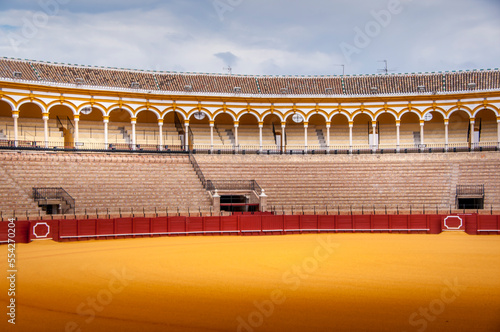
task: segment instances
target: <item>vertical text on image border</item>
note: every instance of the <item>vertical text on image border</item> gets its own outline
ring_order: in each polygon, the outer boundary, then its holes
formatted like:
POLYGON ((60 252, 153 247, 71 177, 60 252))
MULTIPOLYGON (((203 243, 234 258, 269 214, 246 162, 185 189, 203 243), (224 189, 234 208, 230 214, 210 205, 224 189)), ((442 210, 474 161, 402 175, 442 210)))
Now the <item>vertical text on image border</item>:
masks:
POLYGON ((15 218, 10 218, 12 219, 8 219, 8 244, 7 267, 7 272, 9 283, 8 293, 9 299, 8 303, 7 310, 8 323, 15 325, 16 323, 16 278, 17 274, 16 259, 16 241, 15 237, 16 233, 15 222, 15 218))

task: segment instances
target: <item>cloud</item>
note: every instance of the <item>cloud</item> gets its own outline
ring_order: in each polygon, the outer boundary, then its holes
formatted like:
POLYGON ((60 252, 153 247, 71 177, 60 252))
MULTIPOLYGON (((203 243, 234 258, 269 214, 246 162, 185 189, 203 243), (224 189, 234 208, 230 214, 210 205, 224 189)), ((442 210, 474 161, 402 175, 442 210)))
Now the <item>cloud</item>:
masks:
POLYGON ((224 62, 224 64, 230 67, 234 66, 238 60, 238 57, 233 54, 234 53, 228 52, 220 52, 222 53, 218 53, 214 54, 214 56, 220 59, 224 62))
MULTIPOLYGON (((222 72, 223 66, 233 66, 233 72, 241 74, 306 75, 341 74, 342 68, 338 64, 346 64, 346 74, 375 73, 381 66, 378 60, 387 59, 390 67, 400 72, 451 70, 497 67, 500 56, 500 44, 493 42, 500 39, 500 3, 495 0, 421 0, 417 1, 401 0, 403 12, 391 16, 390 23, 380 29, 379 33, 371 37, 369 45, 352 56, 352 63, 347 63, 339 46, 342 42, 353 44, 356 37, 356 28, 363 30, 370 24, 377 23, 372 11, 382 11, 388 8, 389 0, 340 0, 336 1, 318 0, 233 1, 221 0, 233 6, 221 22, 211 0, 194 1, 172 0, 165 2, 157 0, 129 1, 70 0, 51 13, 41 7, 38 1, 18 0, 1 2, 0 7, 2 22, 0 29, 0 55, 60 62, 143 69, 209 72, 222 72), (35 14, 42 18, 45 12, 47 20, 42 24, 34 19, 35 14), (17 47, 12 47, 12 36, 19 38, 17 47), (29 25, 36 27, 30 30, 29 25)), ((61 0, 41 0, 41 4, 61 0)))

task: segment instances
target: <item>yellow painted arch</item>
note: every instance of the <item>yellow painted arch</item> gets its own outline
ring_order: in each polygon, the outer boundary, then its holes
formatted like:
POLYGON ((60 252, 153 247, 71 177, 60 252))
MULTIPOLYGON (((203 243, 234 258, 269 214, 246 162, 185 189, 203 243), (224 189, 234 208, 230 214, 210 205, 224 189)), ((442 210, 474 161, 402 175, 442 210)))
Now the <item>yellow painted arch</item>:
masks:
POLYGON ((100 110, 103 116, 106 116, 106 108, 102 105, 98 103, 94 103, 88 102, 81 105, 80 106, 77 110, 77 114, 80 114, 81 110, 86 107, 91 107, 100 110))

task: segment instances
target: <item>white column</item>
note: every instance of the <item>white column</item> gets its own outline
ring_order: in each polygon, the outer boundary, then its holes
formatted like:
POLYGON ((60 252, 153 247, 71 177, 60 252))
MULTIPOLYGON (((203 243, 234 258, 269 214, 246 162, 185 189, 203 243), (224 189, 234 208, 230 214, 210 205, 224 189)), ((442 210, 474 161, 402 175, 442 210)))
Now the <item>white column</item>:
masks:
POLYGON ((286 123, 284 122, 282 122, 281 126, 282 130, 281 137, 281 148, 284 153, 285 150, 285 133, 286 123))
POLYGON ((136 118, 131 118, 132 132, 132 150, 136 150, 136 118))
POLYGON ((74 146, 77 150, 79 146, 77 143, 79 142, 79 115, 74 115, 75 128, 74 129, 74 146))
POLYGON ((352 153, 353 145, 353 122, 349 122, 349 147, 350 153, 352 153))
POLYGON ((103 117, 104 131, 104 142, 105 146, 104 149, 108 150, 108 130, 109 116, 105 116, 103 117))
POLYGON ((263 148, 263 123, 259 123, 259 151, 262 152, 263 148))
POLYGON ((377 140, 376 142, 376 122, 372 122, 372 143, 371 141, 372 147, 372 151, 376 152, 375 151, 377 150, 378 142, 377 140))
POLYGON ((448 151, 449 139, 449 120, 447 119, 444 120, 445 132, 445 151, 448 151))
POLYGON ((158 119, 159 133, 158 142, 158 146, 160 151, 163 151, 163 119, 158 119))
POLYGON ((470 142, 471 150, 474 150, 476 142, 475 141, 474 129, 475 125, 475 120, 476 119, 472 118, 470 120, 470 142))
POLYGON ((43 113, 44 129, 44 144, 45 148, 48 148, 48 127, 49 113, 43 113))
POLYGON ((304 122, 304 147, 306 154, 308 150, 308 123, 306 122, 304 122))
POLYGON ((14 146, 17 147, 18 145, 18 125, 19 111, 17 110, 13 110, 12 112, 14 131, 14 146))
POLYGON ((235 144, 235 149, 237 152, 239 147, 238 132, 239 122, 235 122, 234 124, 234 128, 235 144))
POLYGON ((422 120, 420 122, 420 143, 422 147, 425 143, 424 138, 424 128, 425 122, 426 121, 422 120))
POLYGON ((396 136, 397 134, 396 141, 396 151, 399 152, 400 150, 400 126, 401 124, 399 120, 397 120, 396 123, 396 136))
POLYGON ((189 120, 185 120, 185 151, 188 151, 189 149, 189 120))
POLYGON ((330 133, 331 123, 327 123, 326 125, 327 133, 326 143, 327 149, 328 154, 330 151, 330 133))
POLYGON ((214 142, 214 123, 212 120, 210 123, 210 151, 213 152, 214 142))

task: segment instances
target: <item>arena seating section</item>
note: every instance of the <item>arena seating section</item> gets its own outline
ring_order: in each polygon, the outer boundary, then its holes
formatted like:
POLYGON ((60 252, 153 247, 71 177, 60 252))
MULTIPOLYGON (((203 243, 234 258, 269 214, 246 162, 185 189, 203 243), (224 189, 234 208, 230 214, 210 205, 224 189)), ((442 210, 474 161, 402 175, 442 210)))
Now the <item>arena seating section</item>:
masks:
POLYGON ((500 88, 500 73, 499 69, 478 71, 373 75, 333 76, 252 76, 213 74, 162 72, 62 64, 6 58, 0 58, 0 76, 11 79, 61 84, 77 84, 89 86, 130 89, 135 88, 154 91, 167 91, 188 93, 193 92, 228 94, 234 93, 264 95, 274 94, 313 95, 329 94, 340 95, 373 95, 372 87, 377 87, 376 94, 389 94, 428 93, 470 90, 469 83, 477 83, 474 89, 487 90, 500 88), (14 77, 14 72, 21 73, 21 77, 14 77), (418 91, 418 86, 424 87, 424 91, 418 91), (235 87, 240 87, 241 91, 235 92, 235 87), (187 91, 186 86, 190 87, 187 91))
MULTIPOLYGON (((291 213, 292 207, 297 211, 304 207, 306 211, 331 209, 336 210, 339 205, 344 211, 352 205, 359 212, 362 204, 366 210, 371 210, 374 204, 380 212, 386 205, 392 212, 397 207, 408 210, 410 205, 421 211, 424 203, 429 210, 446 210, 455 205, 455 189, 457 184, 485 184, 485 206, 488 210, 491 205, 497 210, 500 199, 500 189, 496 184, 500 183, 500 161, 495 152, 472 153, 426 154, 359 155, 346 156, 334 155, 196 155, 196 159, 206 178, 212 180, 256 180, 268 196, 268 207, 291 213)), ((115 214, 119 208, 128 212, 131 208, 142 212, 143 207, 150 212, 154 209, 176 211, 178 206, 184 214, 188 207, 194 212, 209 213, 211 202, 186 155, 159 155, 48 153, 32 153, 2 152, 0 156, 0 175, 2 176, 0 210, 11 215, 12 209, 20 213, 39 214, 39 209, 31 197, 32 187, 62 187, 76 199, 77 214, 94 213, 96 208, 103 213, 108 208, 115 214)))
POLYGON ((30 214, 38 214, 38 209, 31 197, 32 187, 63 187, 76 201, 76 214, 84 214, 85 210, 89 213, 95 213, 96 208, 104 213, 108 207, 113 213, 117 213, 120 208, 128 212, 132 208, 139 212, 144 208, 150 212, 156 208, 164 210, 168 207, 172 211, 178 207, 184 212, 188 207, 209 211, 211 203, 189 161, 187 156, 154 156, 148 155, 98 154, 0 153, 0 173, 3 180, 1 193, 7 197, 0 201, 0 210, 12 214, 12 209, 23 215, 27 209, 30 214))

